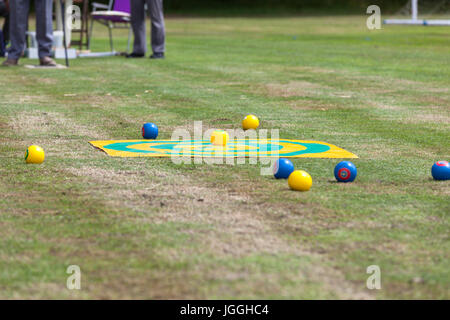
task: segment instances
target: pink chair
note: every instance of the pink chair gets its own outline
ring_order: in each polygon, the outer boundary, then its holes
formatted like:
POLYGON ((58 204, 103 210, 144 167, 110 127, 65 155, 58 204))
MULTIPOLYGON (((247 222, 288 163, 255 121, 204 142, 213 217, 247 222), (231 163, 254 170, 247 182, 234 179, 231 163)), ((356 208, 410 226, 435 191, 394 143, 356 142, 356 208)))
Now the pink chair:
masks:
POLYGON ((131 35, 132 31, 130 22, 131 18, 130 11, 130 0, 110 0, 109 5, 106 5, 98 3, 93 2, 93 10, 91 13, 91 23, 89 35, 88 40, 88 49, 90 49, 90 41, 92 36, 94 20, 108 28, 111 51, 114 52, 113 40, 112 33, 112 29, 128 29, 129 31, 127 47, 127 53, 130 48, 131 35))

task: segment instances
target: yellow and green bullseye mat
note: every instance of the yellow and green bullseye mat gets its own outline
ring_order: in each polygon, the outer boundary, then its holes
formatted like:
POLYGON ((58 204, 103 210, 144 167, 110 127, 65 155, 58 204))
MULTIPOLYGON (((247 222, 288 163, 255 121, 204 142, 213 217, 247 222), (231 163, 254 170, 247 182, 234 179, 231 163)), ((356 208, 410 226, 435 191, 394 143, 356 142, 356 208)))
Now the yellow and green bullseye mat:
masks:
POLYGON ((179 141, 169 140, 124 140, 102 141, 89 141, 90 144, 102 150, 111 156, 118 157, 167 157, 176 156, 199 157, 284 157, 311 158, 358 158, 356 155, 336 146, 324 142, 303 140, 291 140, 281 139, 277 140, 265 139, 237 139, 228 142, 225 147, 212 145, 209 140, 183 140, 179 141))

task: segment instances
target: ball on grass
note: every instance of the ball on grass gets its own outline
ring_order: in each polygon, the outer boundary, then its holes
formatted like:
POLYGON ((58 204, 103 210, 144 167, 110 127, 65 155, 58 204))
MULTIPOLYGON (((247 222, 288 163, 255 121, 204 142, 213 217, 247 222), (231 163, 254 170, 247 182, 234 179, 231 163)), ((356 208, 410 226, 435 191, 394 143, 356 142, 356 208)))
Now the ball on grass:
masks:
POLYGON ((25 159, 26 163, 39 164, 43 163, 45 159, 45 154, 44 150, 40 147, 36 145, 31 145, 31 146, 27 148, 27 150, 25 154, 25 159))
POLYGON ((348 161, 343 161, 339 163, 335 166, 334 172, 335 178, 336 178, 338 182, 343 182, 345 183, 354 181, 357 175, 357 169, 355 165, 352 162, 348 161))
POLYGON ((274 165, 273 170, 274 177, 277 179, 287 179, 289 176, 294 170, 294 166, 292 162, 288 159, 284 158, 280 158, 279 160, 278 158, 274 165))
POLYGON ((434 164, 433 165, 431 171, 432 175, 435 180, 449 180, 450 178, 450 163, 446 161, 439 161, 434 164))
POLYGON ((253 129, 257 129, 259 126, 259 120, 255 115, 249 114, 244 118, 242 122, 242 126, 244 130, 253 129))
POLYGON ((300 191, 309 191, 312 185, 312 178, 306 171, 300 170, 295 170, 289 175, 288 182, 289 187, 293 190, 300 191))
POLYGON ((142 128, 142 134, 143 138, 148 139, 156 139, 158 135, 158 127, 153 123, 145 123, 142 128))
POLYGON ((211 135, 211 136, 210 140, 213 145, 220 146, 225 146, 227 143, 229 139, 229 136, 227 132, 222 130, 215 130, 211 135))

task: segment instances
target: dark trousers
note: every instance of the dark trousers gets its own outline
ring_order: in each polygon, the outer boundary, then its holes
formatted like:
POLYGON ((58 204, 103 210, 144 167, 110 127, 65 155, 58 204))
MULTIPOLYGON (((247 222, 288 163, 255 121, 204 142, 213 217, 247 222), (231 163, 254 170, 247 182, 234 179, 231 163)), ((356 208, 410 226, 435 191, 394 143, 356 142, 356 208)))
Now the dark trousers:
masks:
POLYGON ((6 52, 6 46, 9 40, 9 14, 6 10, 5 6, 4 10, 0 10, 0 16, 5 18, 3 25, 3 27, 0 33, 0 57, 4 57, 6 52))
POLYGON ((155 53, 163 53, 165 50, 165 28, 163 12, 163 0, 131 0, 131 23, 134 35, 134 40, 133 53, 145 54, 147 49, 146 40, 146 30, 145 25, 146 17, 144 7, 146 3, 150 14, 151 24, 151 39, 152 51, 155 53))
POLYGON ((6 51, 5 47, 5 43, 3 35, 3 31, 0 31, 0 57, 4 57, 5 55, 5 51, 6 51))
MULTIPOLYGON (((10 32, 11 46, 8 52, 8 59, 19 59, 25 49, 26 31, 28 23, 28 16, 30 4, 30 0, 14 0, 10 2, 10 32)), ((38 45, 39 58, 50 56, 53 38, 52 23, 52 10, 53 0, 34 0, 36 16, 36 37, 38 45)))
POLYGON ((9 33, 9 15, 7 15, 5 16, 5 20, 4 22, 2 31, 3 35, 3 39, 5 43, 5 44, 10 40, 9 33))
POLYGON ((0 1, 0 17, 4 17, 4 21, 2 31, 3 43, 6 44, 9 40, 9 12, 8 7, 7 7, 5 2, 1 0, 0 1))

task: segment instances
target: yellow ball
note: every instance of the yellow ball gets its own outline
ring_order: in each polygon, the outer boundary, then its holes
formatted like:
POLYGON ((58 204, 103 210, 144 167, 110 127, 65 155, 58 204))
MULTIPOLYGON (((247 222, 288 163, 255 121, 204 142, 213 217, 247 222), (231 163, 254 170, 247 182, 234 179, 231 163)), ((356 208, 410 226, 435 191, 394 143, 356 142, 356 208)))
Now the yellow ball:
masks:
POLYGON ((259 120, 255 115, 251 115, 251 114, 245 117, 242 122, 242 126, 244 130, 253 129, 257 129, 259 126, 259 120))
POLYGON ((312 179, 310 175, 306 172, 302 170, 295 170, 289 175, 288 180, 289 187, 294 190, 301 191, 307 191, 311 188, 312 184, 312 179))
POLYGON ((44 150, 40 147, 36 145, 33 145, 29 147, 28 148, 25 155, 25 159, 26 163, 40 164, 44 162, 45 156, 44 150))
POLYGON ((229 136, 227 132, 222 130, 215 130, 211 135, 211 142, 213 145, 220 146, 225 146, 227 143, 229 139, 229 136))

